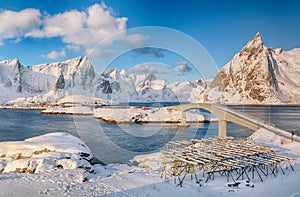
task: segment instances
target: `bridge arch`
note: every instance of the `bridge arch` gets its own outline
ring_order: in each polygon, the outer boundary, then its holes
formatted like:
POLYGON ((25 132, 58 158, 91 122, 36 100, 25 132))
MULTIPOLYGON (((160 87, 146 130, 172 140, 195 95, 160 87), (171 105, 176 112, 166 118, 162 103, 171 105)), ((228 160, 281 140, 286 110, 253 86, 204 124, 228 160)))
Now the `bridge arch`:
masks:
POLYGON ((252 130, 256 130, 260 128, 260 127, 256 119, 250 118, 249 117, 245 118, 241 113, 229 108, 225 106, 215 104, 193 103, 189 103, 191 104, 187 104, 172 106, 170 106, 166 109, 171 110, 180 110, 182 114, 182 121, 181 125, 185 126, 189 126, 188 125, 185 120, 186 118, 186 111, 190 110, 191 109, 203 109, 208 111, 216 117, 218 118, 219 122, 219 133, 218 135, 222 137, 226 137, 227 135, 227 122, 232 122, 246 127, 252 130))

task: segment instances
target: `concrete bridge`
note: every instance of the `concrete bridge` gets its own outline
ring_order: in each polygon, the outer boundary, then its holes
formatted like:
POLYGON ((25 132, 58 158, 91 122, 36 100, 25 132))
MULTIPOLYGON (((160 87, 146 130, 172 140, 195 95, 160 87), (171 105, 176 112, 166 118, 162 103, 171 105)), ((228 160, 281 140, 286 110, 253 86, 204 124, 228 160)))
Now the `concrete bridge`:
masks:
MULTIPOLYGON (((291 139, 291 133, 288 132, 281 129, 277 128, 269 123, 263 120, 259 120, 258 118, 242 112, 234 110, 227 106, 216 104, 193 103, 189 103, 191 104, 186 104, 166 107, 169 110, 180 110, 182 114, 182 123, 178 126, 189 126, 186 122, 186 111, 193 109, 203 109, 208 111, 212 114, 219 119, 219 136, 223 137, 227 137, 227 122, 232 122, 243 126, 255 131, 260 128, 264 128, 285 138, 291 139)), ((298 136, 294 136, 294 140, 300 142, 300 138, 298 136)))

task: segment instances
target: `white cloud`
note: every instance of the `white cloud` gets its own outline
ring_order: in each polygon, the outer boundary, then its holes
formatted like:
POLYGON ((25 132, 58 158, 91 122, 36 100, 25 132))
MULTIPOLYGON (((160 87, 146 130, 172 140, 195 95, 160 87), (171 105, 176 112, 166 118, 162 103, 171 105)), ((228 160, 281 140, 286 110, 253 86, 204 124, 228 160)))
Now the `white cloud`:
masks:
POLYGON ((101 46, 107 46, 111 45, 113 41, 119 40, 124 41, 128 45, 140 46, 144 39, 144 36, 138 34, 128 35, 126 34, 127 22, 127 17, 122 17, 118 18, 113 16, 110 9, 103 3, 99 4, 95 4, 91 6, 85 11, 78 11, 76 10, 68 11, 51 16, 46 16, 44 20, 41 28, 35 29, 27 34, 26 36, 31 37, 43 38, 44 37, 50 38, 51 37, 61 37, 63 42, 69 45, 76 46, 80 46, 88 52, 101 42, 101 46))
POLYGON ((52 51, 46 56, 48 59, 52 59, 65 58, 67 55, 65 51, 64 50, 59 52, 57 51, 52 51))
POLYGON ((66 44, 66 48, 73 51, 78 51, 82 48, 80 46, 72 44, 68 44, 67 46, 66 44))
POLYGON ((17 39, 21 38, 30 31, 34 28, 41 24, 41 15, 39 10, 35 9, 24 9, 24 10, 17 12, 8 10, 2 11, 0 11, 0 22, 1 20, 0 29, 0 43, 1 43, 6 39, 17 39))
POLYGON ((40 29, 40 27, 34 29, 26 34, 26 36, 31 37, 43 38, 44 37, 61 37, 65 38, 65 36, 68 36, 76 34, 79 31, 83 29, 83 25, 86 20, 86 18, 85 13, 77 11, 71 11, 60 14, 57 14, 53 16, 44 16, 43 21, 43 23, 41 27, 43 29, 40 29))
POLYGON ((156 62, 148 62, 146 63, 138 64, 128 70, 128 73, 131 74, 146 74, 153 73, 161 75, 171 75, 178 74, 178 72, 183 73, 192 71, 192 68, 188 66, 186 62, 177 62, 177 64, 180 64, 175 68, 174 68, 167 64, 156 62))
POLYGON ((128 70, 128 73, 137 74, 153 73, 157 73, 157 69, 154 66, 146 64, 138 64, 136 65, 132 68, 128 70))
POLYGON ((15 43, 19 43, 21 40, 21 38, 17 38, 11 42, 15 43))
POLYGON ((145 47, 148 45, 144 42, 149 39, 150 39, 150 37, 145 35, 139 34, 133 34, 129 35, 126 35, 126 37, 122 39, 124 40, 126 45, 131 48, 140 48, 145 47))
POLYGON ((177 62, 178 66, 176 68, 177 71, 181 73, 191 72, 192 70, 192 69, 190 66, 189 67, 187 62, 177 62))
POLYGON ((144 47, 140 48, 137 48, 132 50, 132 52, 136 53, 140 55, 144 55, 148 57, 155 58, 164 58, 165 56, 162 49, 158 48, 150 47, 144 47))
POLYGON ((103 3, 100 4, 95 4, 82 11, 74 10, 66 11, 62 13, 58 13, 54 15, 50 15, 46 13, 41 14, 40 10, 34 9, 26 9, 18 12, 8 11, 0 12, 0 19, 1 23, 0 28, 0 42, 8 38, 22 38, 26 37, 37 38, 51 38, 56 37, 61 38, 62 42, 66 44, 67 49, 76 50, 81 49, 87 52, 92 49, 101 42, 102 48, 109 46, 115 41, 122 41, 126 46, 135 47, 140 47, 145 45, 144 40, 148 38, 139 34, 134 34, 128 35, 126 31, 127 29, 127 17, 116 17, 112 14, 112 10, 103 3))

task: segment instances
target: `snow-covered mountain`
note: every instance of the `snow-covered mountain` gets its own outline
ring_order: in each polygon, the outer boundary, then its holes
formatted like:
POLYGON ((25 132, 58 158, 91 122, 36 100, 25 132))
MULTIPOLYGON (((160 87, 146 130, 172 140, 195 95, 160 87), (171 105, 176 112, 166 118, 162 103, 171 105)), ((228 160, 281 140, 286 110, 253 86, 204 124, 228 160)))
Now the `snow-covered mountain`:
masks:
POLYGON ((166 80, 162 80, 157 78, 155 74, 151 73, 147 75, 132 75, 134 74, 127 75, 126 70, 121 70, 120 72, 115 68, 109 70, 101 75, 106 76, 106 80, 110 80, 106 84, 111 84, 111 88, 112 94, 106 99, 112 99, 116 101, 123 102, 185 102, 189 101, 197 95, 206 88, 206 83, 204 79, 200 79, 196 81, 190 82, 179 82, 171 84, 166 80), (121 90, 124 93, 120 94, 121 90))
POLYGON ((8 60, 0 62, 0 92, 1 90, 0 99, 3 103, 4 102, 15 99, 19 97, 28 97, 38 95, 42 95, 48 92, 52 87, 56 79, 55 75, 49 75, 41 73, 34 72, 31 67, 24 67, 20 64, 18 60, 8 60))
POLYGON ((168 88, 172 90, 175 94, 180 102, 192 102, 197 101, 197 99, 199 96, 200 95, 204 94, 203 93, 207 88, 207 82, 205 79, 201 78, 200 79, 193 81, 176 82, 168 85, 168 88))
POLYGON ((113 101, 114 102, 125 102, 134 101, 138 100, 138 94, 135 87, 133 80, 128 76, 124 70, 123 69, 120 73, 116 68, 114 68, 107 71, 100 75, 100 76, 97 80, 95 96, 101 98, 113 101))
POLYGON ((0 62, 0 103, 12 103, 20 105, 54 104, 65 98, 69 100, 71 95, 83 95, 89 97, 102 99, 111 101, 112 103, 127 102, 156 102, 160 101, 169 102, 187 101, 191 98, 188 89, 192 92, 197 92, 199 85, 204 85, 197 82, 189 82, 170 84, 165 80, 159 80, 154 74, 144 75, 145 76, 127 75, 125 70, 118 71, 115 67, 99 75, 95 72, 92 64, 88 58, 83 58, 79 57, 62 62, 47 64, 43 64, 25 67, 20 64, 18 60, 8 60, 0 62))
POLYGON ((282 51, 282 49, 276 49, 268 48, 264 45, 260 34, 258 34, 218 72, 212 81, 201 79, 194 81, 177 82, 171 84, 166 80, 158 79, 155 74, 143 75, 139 75, 127 74, 125 70, 118 71, 115 67, 101 74, 96 73, 92 64, 87 57, 81 58, 82 57, 72 59, 62 62, 23 67, 18 60, 6 60, 0 62, 0 103, 28 103, 33 105, 45 103, 55 103, 64 98, 69 98, 73 95, 80 95, 108 100, 114 103, 123 102, 212 102, 239 104, 265 104, 288 103, 300 103, 300 59, 300 49, 295 49, 288 51, 282 51))
POLYGON ((173 102, 178 102, 178 99, 174 92, 169 88, 167 87, 168 83, 167 80, 160 80, 154 75, 156 74, 151 73, 143 78, 142 80, 142 77, 132 78, 138 80, 140 80, 135 82, 137 90, 142 100, 148 102, 162 101, 173 102))
POLYGON ((0 85, 1 93, 0 102, 7 102, 19 98, 18 101, 22 101, 22 100, 33 103, 47 103, 56 101, 68 95, 83 95, 92 96, 95 92, 95 87, 96 74, 90 61, 86 58, 75 58, 64 62, 49 64, 43 64, 25 67, 20 64, 18 60, 9 60, 0 62, 0 85))
POLYGON ((264 45, 260 34, 258 32, 253 39, 238 53, 220 70, 214 78, 209 89, 208 89, 199 97, 201 102, 211 102, 232 103, 237 104, 241 103, 246 104, 264 104, 287 103, 300 103, 300 80, 299 76, 300 72, 300 49, 294 49, 290 51, 283 51, 279 47, 278 49, 268 48, 264 45))
POLYGON ((84 57, 84 58, 79 57, 62 62, 49 64, 42 64, 33 66, 25 67, 20 64, 18 60, 8 60, 0 62, 0 102, 5 103, 12 101, 15 103, 30 103, 34 104, 49 103, 53 103, 69 95, 84 95, 90 97, 96 97, 110 100, 112 94, 116 95, 117 93, 122 94, 123 92, 119 87, 118 81, 105 73, 98 75, 94 70, 93 66, 88 58, 84 57))

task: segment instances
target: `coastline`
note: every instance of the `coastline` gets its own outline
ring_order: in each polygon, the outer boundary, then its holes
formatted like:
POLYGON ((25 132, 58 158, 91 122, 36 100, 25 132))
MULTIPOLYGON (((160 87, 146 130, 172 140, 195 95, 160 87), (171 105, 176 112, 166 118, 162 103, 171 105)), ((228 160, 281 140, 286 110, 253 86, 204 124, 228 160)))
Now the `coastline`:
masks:
POLYGON ((62 112, 44 112, 42 110, 40 114, 47 114, 52 115, 50 114, 57 115, 73 115, 88 116, 92 116, 93 114, 80 113, 76 113, 62 112))
MULTIPOLYGON (((131 121, 124 121, 108 120, 100 117, 96 117, 96 119, 109 123, 114 124, 153 124, 151 123, 156 124, 178 124, 182 122, 180 121, 140 121, 137 123, 135 123, 131 121)), ((186 123, 212 123, 219 122, 218 120, 214 119, 212 120, 207 120, 191 121, 186 121, 186 123)))
POLYGON ((44 110, 48 108, 46 107, 35 106, 33 107, 16 107, 4 106, 0 106, 0 111, 1 109, 10 110, 44 110))
MULTIPOLYGON (((229 106, 235 106, 240 107, 244 106, 251 107, 269 107, 267 106, 274 107, 278 106, 281 107, 300 107, 300 103, 294 103, 296 104, 289 103, 269 104, 250 104, 252 103, 246 104, 241 104, 237 103, 237 104, 230 103, 228 104, 222 104, 220 105, 229 106)), ((0 104, 0 109, 17 110, 45 110, 49 108, 50 107, 58 107, 56 106, 25 106, 7 106, 4 104, 0 104)), ((146 107, 149 103, 141 103, 137 103, 137 105, 132 105, 136 103, 130 103, 132 104, 127 106, 119 105, 79 105, 82 106, 95 107, 110 108, 115 109, 113 108, 120 109, 128 109, 131 107, 141 107, 145 104, 146 107)), ((204 103, 207 104, 215 104, 219 105, 219 103, 204 103)), ((189 102, 186 102, 188 103, 183 103, 185 104, 189 104, 189 102)), ((194 103, 192 102, 190 102, 190 103, 194 103)))

